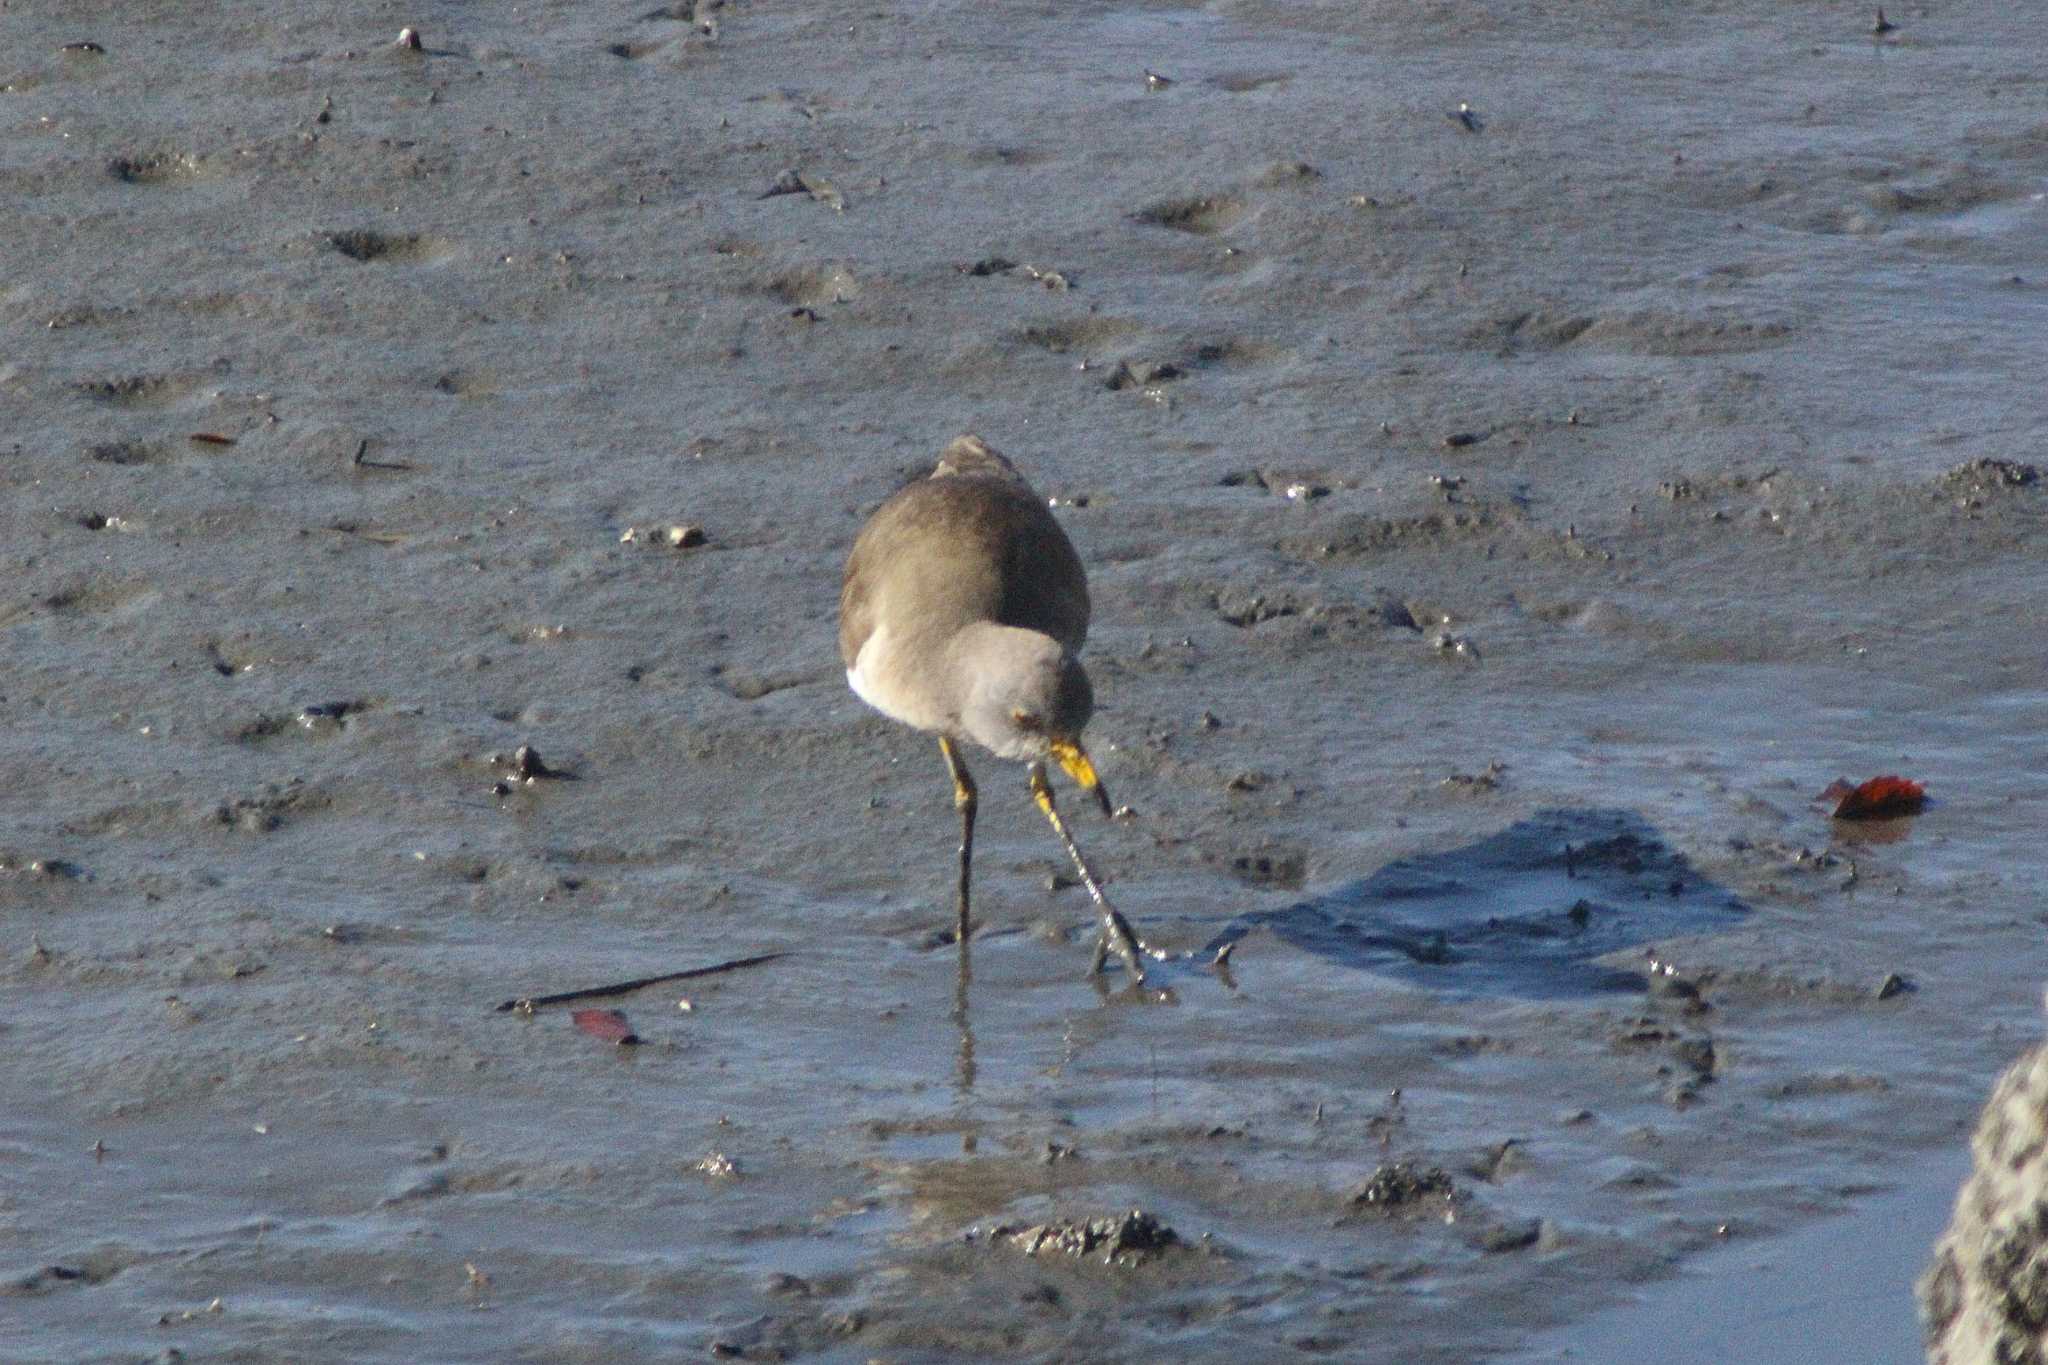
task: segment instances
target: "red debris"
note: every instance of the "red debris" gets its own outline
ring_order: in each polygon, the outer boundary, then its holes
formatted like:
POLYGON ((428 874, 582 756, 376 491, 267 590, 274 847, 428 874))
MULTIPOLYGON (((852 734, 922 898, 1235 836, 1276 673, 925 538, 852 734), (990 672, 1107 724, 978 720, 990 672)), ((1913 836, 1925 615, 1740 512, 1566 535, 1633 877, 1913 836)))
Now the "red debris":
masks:
POLYGON ((616 1009, 593 1008, 574 1011, 570 1017, 578 1029, 594 1037, 622 1046, 639 1044, 641 1040, 631 1028, 624 1012, 616 1009))
POLYGON ((1868 819, 1916 814, 1925 804, 1925 784, 1895 775, 1875 777, 1856 786, 1845 779, 1838 780, 1821 793, 1819 799, 1837 801, 1832 817, 1839 819, 1868 819))

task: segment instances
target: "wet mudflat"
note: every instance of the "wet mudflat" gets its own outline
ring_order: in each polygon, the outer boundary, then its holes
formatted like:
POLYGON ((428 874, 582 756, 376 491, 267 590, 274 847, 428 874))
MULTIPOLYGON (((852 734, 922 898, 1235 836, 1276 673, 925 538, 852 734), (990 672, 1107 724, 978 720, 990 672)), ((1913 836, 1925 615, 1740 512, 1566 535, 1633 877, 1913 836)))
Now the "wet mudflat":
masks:
POLYGON ((487 12, 162 5, 10 14, 0 73, 0 642, 0 1047, 0 1354, 10 1359, 1147 1359, 1469 1360, 1519 1349, 1717 1248, 1754 1245, 1865 1201, 1965 1133, 1992 1078, 2039 1030, 2044 506, 2048 297, 2048 42, 2026 15, 1984 3, 1872 24, 1844 7, 1536 11, 1250 2, 1191 6, 542 5, 487 12), (1164 1005, 1083 981, 1093 923, 1016 775, 985 760, 972 975, 947 940, 954 819, 936 747, 864 710, 846 691, 832 642, 839 565, 863 514, 968 428, 1008 451, 1051 498, 1092 572, 1096 758, 1130 821, 1075 820, 1121 908, 1170 949, 1164 1005), (493 1014, 502 999, 786 950, 787 958, 618 1000, 640 1044, 615 1047, 556 1012, 493 1014), (1909 820, 1842 825, 1811 798, 1836 776, 1923 778, 1933 803, 1909 820))

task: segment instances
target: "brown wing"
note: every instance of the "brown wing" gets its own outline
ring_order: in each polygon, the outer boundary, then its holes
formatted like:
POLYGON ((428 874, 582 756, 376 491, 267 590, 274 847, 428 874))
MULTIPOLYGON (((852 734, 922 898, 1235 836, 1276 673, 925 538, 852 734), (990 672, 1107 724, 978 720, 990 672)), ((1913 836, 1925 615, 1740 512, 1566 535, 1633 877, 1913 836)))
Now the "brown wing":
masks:
POLYGON ((862 562, 861 541, 857 539, 854 551, 850 554, 843 576, 840 600, 839 645, 845 667, 850 671, 854 666, 861 648, 873 630, 872 595, 865 577, 860 571, 862 562))
POLYGON ((904 636, 952 631, 975 619, 1042 631, 1077 652, 1085 639, 1090 615, 1084 568, 1063 530, 1022 478, 965 473, 919 481, 897 492, 876 511, 855 541, 842 583, 840 633, 841 656, 850 669, 881 616, 887 613, 904 636))
POLYGON ((999 624, 1039 630, 1060 641, 1071 655, 1080 652, 1090 624, 1091 609, 1084 568, 1073 545, 1046 505, 1028 490, 1015 522, 1004 537, 1004 581, 1006 588, 995 618, 999 624))

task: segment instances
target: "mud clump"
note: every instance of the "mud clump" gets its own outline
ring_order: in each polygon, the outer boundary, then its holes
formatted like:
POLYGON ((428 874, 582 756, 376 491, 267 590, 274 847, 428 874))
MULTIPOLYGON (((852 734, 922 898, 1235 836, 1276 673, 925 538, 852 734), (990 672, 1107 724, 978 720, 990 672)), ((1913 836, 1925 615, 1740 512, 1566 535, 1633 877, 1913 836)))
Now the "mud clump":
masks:
POLYGON ((332 250, 348 259, 363 263, 385 263, 416 264, 434 260, 447 253, 445 246, 436 239, 418 234, 392 234, 366 228, 333 231, 324 235, 324 242, 332 250))
POLYGON ((1400 1161, 1380 1166, 1368 1180, 1349 1197, 1352 1210, 1370 1212, 1383 1217, 1406 1220, 1445 1216, 1453 1211, 1459 1197, 1451 1177, 1439 1167, 1419 1168, 1410 1162, 1400 1161))
POLYGON ((107 175, 128 184, 153 185, 169 184, 192 180, 199 176, 203 168, 201 158, 188 153, 153 152, 115 157, 106 164, 107 175))
POLYGON ((1210 606, 1220 619, 1233 626, 1246 628, 1274 619, 1296 615, 1302 610, 1302 604, 1292 592, 1283 591, 1270 595, 1233 585, 1219 589, 1211 595, 1210 606))
POLYGON ((2037 466, 2022 462, 1990 458, 1981 458, 1957 466, 1940 476, 1938 484, 1943 491, 1958 494, 1981 494, 1987 492, 2036 486, 2040 480, 2037 466))
POLYGON ((1030 1226, 996 1225, 983 1234, 990 1243, 1006 1242, 1033 1256, 1055 1255, 1127 1268, 1154 1259, 1182 1243, 1175 1230, 1142 1210, 1134 1209, 1125 1214, 1073 1220, 1058 1220, 1030 1226))
POLYGON ((1930 1365, 1969 1365, 1990 1360, 2016 1365, 2044 1365, 2044 1332, 2048 1332, 2048 1047, 2037 1046, 2018 1060, 1999 1081, 1983 1111, 1972 1141, 1973 1169, 1960 1192, 1952 1219, 1917 1287, 1930 1365))

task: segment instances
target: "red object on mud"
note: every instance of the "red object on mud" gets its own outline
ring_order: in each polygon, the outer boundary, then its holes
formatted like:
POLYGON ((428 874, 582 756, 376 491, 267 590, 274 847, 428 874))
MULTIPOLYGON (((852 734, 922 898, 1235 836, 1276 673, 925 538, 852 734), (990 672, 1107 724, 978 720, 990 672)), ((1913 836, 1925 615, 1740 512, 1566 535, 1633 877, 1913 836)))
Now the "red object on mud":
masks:
POLYGON ((1843 778, 1830 785, 1821 795, 1822 800, 1834 799, 1838 802, 1832 814, 1836 819, 1866 819, 1916 814, 1925 804, 1925 787, 1922 783, 1894 775, 1876 777, 1855 786, 1843 778))
POLYGON ((622 1046, 639 1044, 642 1040, 632 1030, 623 1010, 594 1008, 574 1011, 570 1017, 578 1029, 594 1037, 622 1046))

